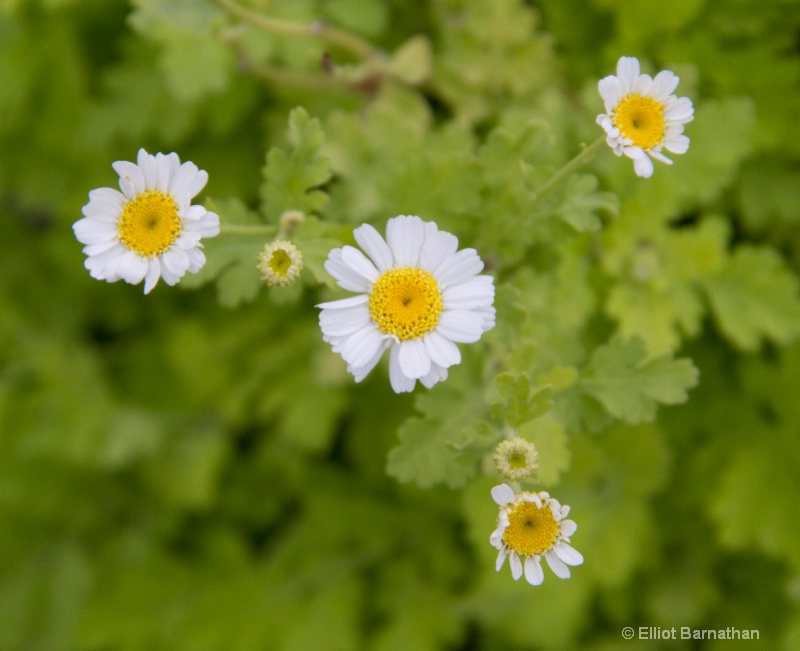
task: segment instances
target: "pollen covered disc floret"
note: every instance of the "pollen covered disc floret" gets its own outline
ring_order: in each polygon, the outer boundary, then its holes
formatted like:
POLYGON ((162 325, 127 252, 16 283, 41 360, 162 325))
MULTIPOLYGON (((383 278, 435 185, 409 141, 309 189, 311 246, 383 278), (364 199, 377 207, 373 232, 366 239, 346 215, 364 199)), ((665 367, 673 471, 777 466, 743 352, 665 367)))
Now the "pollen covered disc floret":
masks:
POLYGON ((460 352, 455 343, 474 343, 495 324, 494 293, 493 278, 481 274, 483 263, 474 249, 458 250, 458 238, 415 216, 399 216, 387 221, 386 240, 371 226, 366 224, 354 230, 355 239, 363 251, 350 246, 333 249, 324 266, 342 288, 357 292, 357 296, 321 304, 320 323, 324 339, 348 363, 348 370, 359 383, 377 364, 385 350, 389 349, 389 371, 392 388, 398 393, 412 391, 418 379, 428 388, 447 377, 447 368, 460 362, 460 352))
POLYGON ((508 556, 513 579, 518 580, 524 572, 527 581, 533 585, 540 585, 545 577, 540 562, 543 556, 552 570, 559 578, 565 579, 570 577, 569 567, 583 564, 583 556, 569 545, 570 537, 577 529, 576 522, 566 519, 570 509, 553 498, 546 492, 522 492, 516 495, 510 486, 505 484, 494 487, 491 492, 493 498, 500 508, 497 527, 490 537, 490 543, 499 551, 495 569, 499 572, 508 556))
POLYGON ((219 217, 201 206, 191 204, 191 200, 206 184, 209 175, 190 162, 181 163, 176 153, 151 155, 140 148, 136 162, 118 161, 112 165, 120 177, 119 184, 121 192, 111 188, 100 188, 89 192, 89 201, 82 209, 84 217, 72 226, 78 240, 85 245, 83 251, 87 256, 85 264, 92 277, 110 282, 122 279, 131 284, 137 284, 143 280, 145 293, 151 291, 160 277, 169 285, 175 285, 186 272, 197 272, 205 263, 200 239, 219 234, 219 217))
POLYGON ((619 157, 625 155, 633 160, 636 174, 642 177, 650 177, 654 170, 652 158, 671 165, 671 160, 661 153, 662 148, 674 154, 684 154, 689 148, 689 138, 683 134, 684 125, 694 119, 693 103, 687 97, 679 98, 672 94, 679 82, 679 78, 669 70, 659 72, 654 78, 640 74, 639 60, 633 57, 620 57, 617 66, 617 75, 610 75, 599 81, 598 90, 604 101, 606 113, 598 115, 597 122, 605 130, 607 143, 619 157))

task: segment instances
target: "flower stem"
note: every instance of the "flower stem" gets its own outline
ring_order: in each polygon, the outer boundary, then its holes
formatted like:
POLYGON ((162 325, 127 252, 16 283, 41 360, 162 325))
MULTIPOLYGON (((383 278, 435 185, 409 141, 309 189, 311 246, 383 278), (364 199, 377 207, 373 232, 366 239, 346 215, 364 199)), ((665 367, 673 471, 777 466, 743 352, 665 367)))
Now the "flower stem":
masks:
POLYGON ((343 48, 360 58, 366 59, 374 56, 379 53, 379 49, 360 37, 344 30, 331 26, 319 21, 306 24, 265 16, 243 7, 232 0, 214 0, 218 5, 229 13, 254 26, 269 32, 282 35, 318 37, 343 48))
POLYGON ((532 193, 532 201, 535 203, 555 189, 559 184, 568 178, 581 167, 590 162, 594 157, 597 151, 605 141, 605 136, 602 136, 589 145, 584 147, 574 158, 569 161, 543 184, 540 188, 532 193))
POLYGON ((274 234, 276 230, 274 226, 262 224, 253 225, 231 224, 220 222, 220 234, 223 235, 227 234, 236 235, 256 235, 261 236, 274 234))

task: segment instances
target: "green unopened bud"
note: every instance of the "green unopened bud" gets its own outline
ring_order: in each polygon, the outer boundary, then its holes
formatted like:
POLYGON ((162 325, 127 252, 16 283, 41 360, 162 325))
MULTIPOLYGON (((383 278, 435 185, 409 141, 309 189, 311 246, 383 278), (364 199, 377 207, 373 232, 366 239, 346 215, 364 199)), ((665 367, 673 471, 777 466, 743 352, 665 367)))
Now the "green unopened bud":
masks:
POLYGON ((522 438, 516 436, 501 442, 494 451, 494 459, 497 470, 502 475, 514 481, 529 478, 534 474, 538 466, 538 454, 533 444, 522 438))
POLYGON ((277 240, 264 246, 259 255, 257 267, 263 280, 270 286, 284 286, 292 284, 298 278, 303 266, 303 255, 291 242, 284 240, 277 240))
POLYGON ((305 221, 305 216, 303 212, 295 210, 291 210, 283 213, 280 218, 280 229, 282 233, 292 233, 300 225, 305 221))

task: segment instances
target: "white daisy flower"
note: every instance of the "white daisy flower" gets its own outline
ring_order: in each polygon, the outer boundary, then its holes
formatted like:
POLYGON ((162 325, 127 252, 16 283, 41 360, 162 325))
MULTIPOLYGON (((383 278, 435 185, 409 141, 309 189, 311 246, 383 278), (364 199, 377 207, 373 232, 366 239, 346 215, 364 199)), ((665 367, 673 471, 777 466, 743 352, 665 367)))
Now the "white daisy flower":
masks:
POLYGON ((561 579, 570 578, 569 566, 576 566, 583 563, 583 556, 569 545, 569 538, 578 528, 574 521, 565 519, 569 512, 569 506, 563 506, 546 492, 533 493, 525 492, 516 495, 510 486, 503 484, 493 488, 491 492, 493 499, 500 507, 497 527, 490 537, 490 543, 499 551, 495 570, 500 571, 507 556, 510 557, 510 568, 515 581, 523 575, 523 564, 520 557, 524 557, 524 573, 527 581, 532 585, 540 585, 545 577, 540 563, 543 556, 554 573, 561 579))
POLYGON ((298 278, 303 267, 303 256, 294 244, 286 240, 277 240, 266 245, 259 254, 257 267, 264 282, 271 286, 286 286, 292 284, 298 278))
POLYGON ((513 481, 518 481, 530 477, 535 473, 538 466, 538 454, 534 445, 528 441, 518 436, 514 436, 501 442, 496 448, 493 456, 498 472, 513 481))
POLYGON ((662 147, 674 154, 683 154, 688 150, 690 141, 683 133, 684 125, 694 119, 692 100, 684 97, 679 98, 672 94, 679 82, 679 78, 671 71, 661 71, 653 79, 648 75, 641 75, 639 61, 633 57, 620 57, 617 66, 617 75, 610 75, 599 81, 598 88, 605 104, 606 113, 598 115, 596 122, 605 129, 607 143, 617 156, 625 155, 633 160, 637 176, 648 178, 652 175, 654 168, 651 158, 671 165, 672 161, 661 153, 662 147))
POLYGON ((151 155, 140 148, 136 164, 126 161, 116 161, 112 166, 119 175, 120 192, 111 188, 94 189, 89 194, 89 202, 81 209, 85 217, 74 224, 73 229, 78 240, 85 245, 83 252, 88 256, 84 264, 93 278, 113 282, 122 279, 131 284, 137 284, 143 280, 145 294, 151 291, 161 276, 168 285, 175 285, 186 272, 197 272, 206 262, 199 239, 218 235, 220 229, 218 216, 199 205, 191 205, 191 199, 200 192, 207 182, 208 174, 190 162, 181 163, 176 153, 151 155))
POLYGON ((457 251, 458 241, 454 235, 439 230, 435 223, 422 221, 418 216, 399 216, 388 221, 385 240, 372 226, 365 224, 354 230, 355 239, 367 255, 350 245, 330 251, 325 267, 342 288, 359 293, 353 297, 321 304, 320 324, 324 339, 348 363, 348 370, 359 383, 377 364, 385 349, 390 348, 389 373, 392 388, 398 393, 413 391, 417 379, 428 388, 447 378, 447 369, 462 360, 456 343, 473 343, 495 325, 494 291, 493 278, 479 274, 485 266, 473 248, 457 251))

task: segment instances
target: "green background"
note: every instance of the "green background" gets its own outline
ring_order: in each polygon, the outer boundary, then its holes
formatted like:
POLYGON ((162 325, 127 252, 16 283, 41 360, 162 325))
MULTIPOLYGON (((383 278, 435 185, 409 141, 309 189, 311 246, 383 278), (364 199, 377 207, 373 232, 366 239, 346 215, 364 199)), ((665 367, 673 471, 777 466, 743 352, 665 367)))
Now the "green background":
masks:
POLYGON ((0 651, 263 650, 794 649, 800 648, 800 298, 800 6, 794 0, 541 0, 250 0, 252 11, 302 25, 324 20, 377 46, 367 57, 329 39, 276 33, 232 16, 209 0, 1 0, 0 22, 0 651), (461 347, 464 359, 445 383, 404 396, 392 394, 384 364, 357 386, 320 336, 315 303, 346 296, 321 269, 329 249, 352 241, 352 227, 368 221, 380 229, 396 214, 419 214, 478 250, 496 280, 498 325, 480 343, 461 347), (111 161, 135 159, 137 148, 176 153, 210 173, 201 199, 228 224, 277 225, 284 210, 301 210, 309 216, 292 236, 307 261, 301 283, 269 289, 258 280, 255 256, 266 240, 227 234, 206 242, 207 266, 197 275, 143 297, 142 287, 93 281, 71 229, 92 188, 117 185, 111 161), (593 121, 603 107, 595 86, 623 55, 638 56, 645 71, 674 70, 695 107, 690 150, 646 180, 604 146, 589 166, 539 200, 532 193, 602 131, 593 121), (490 538, 497 512, 488 490, 499 482, 490 454, 509 425, 538 445, 541 486, 570 507, 579 528, 571 541, 587 560, 562 582, 547 569, 540 588, 495 571, 490 538), (624 641, 623 626, 759 629, 759 642, 624 641))

